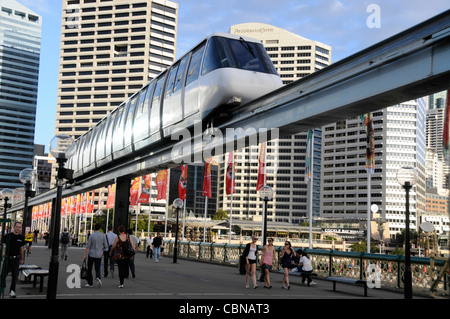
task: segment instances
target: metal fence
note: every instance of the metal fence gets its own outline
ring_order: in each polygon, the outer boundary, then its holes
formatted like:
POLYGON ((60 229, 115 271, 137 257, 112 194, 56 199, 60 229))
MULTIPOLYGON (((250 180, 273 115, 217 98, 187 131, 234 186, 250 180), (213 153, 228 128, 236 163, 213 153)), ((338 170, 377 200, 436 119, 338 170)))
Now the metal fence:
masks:
MULTIPOLYGON (((381 280, 381 287, 403 288, 404 274, 404 255, 392 255, 350 252, 331 250, 303 249, 310 258, 315 272, 319 277, 334 276, 341 276, 359 279, 373 280, 377 278, 381 280)), ((246 245, 241 245, 193 242, 178 242, 178 257, 207 262, 238 266, 240 256, 243 252, 246 245)), ((432 285, 445 265, 445 260, 436 258, 411 257, 411 267, 414 290, 429 293, 432 285)), ((433 293, 441 295, 449 295, 448 276, 447 271, 440 282, 434 288, 433 293)), ((165 243, 169 256, 174 254, 174 240, 165 243)), ((275 246, 278 256, 279 261, 282 247, 275 246)))

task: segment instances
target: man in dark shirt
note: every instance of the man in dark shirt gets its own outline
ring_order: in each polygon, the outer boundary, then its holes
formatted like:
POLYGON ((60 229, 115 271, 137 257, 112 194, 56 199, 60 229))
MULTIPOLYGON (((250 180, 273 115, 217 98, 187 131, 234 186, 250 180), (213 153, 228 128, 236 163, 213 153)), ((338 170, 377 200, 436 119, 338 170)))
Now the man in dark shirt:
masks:
POLYGON ((12 274, 12 279, 10 289, 10 297, 14 298, 16 297, 15 290, 19 275, 19 267, 24 261, 24 251, 23 246, 26 244, 25 239, 22 235, 22 225, 20 222, 16 222, 12 232, 7 234, 2 240, 2 245, 4 245, 3 254, 4 259, 7 248, 5 244, 9 242, 9 252, 8 267, 7 272, 12 274))

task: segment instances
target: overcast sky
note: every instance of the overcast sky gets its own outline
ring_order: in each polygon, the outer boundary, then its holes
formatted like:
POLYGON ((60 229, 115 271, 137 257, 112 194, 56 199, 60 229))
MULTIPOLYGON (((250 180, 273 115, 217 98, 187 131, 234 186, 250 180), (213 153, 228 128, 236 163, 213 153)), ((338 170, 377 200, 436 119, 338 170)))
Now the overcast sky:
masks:
MULTIPOLYGON (((215 32, 228 32, 231 25, 248 22, 257 22, 266 23, 289 31, 306 38, 332 46, 332 61, 335 62, 445 11, 450 9, 450 0, 368 0, 307 0, 178 0, 179 8, 177 56, 181 56, 208 34, 215 32), (370 27, 370 22, 379 22, 379 27, 370 27), (378 12, 379 20, 372 20, 378 12), (372 4, 380 10, 374 11, 372 4)), ((62 0, 16 0, 42 16, 43 27, 42 32, 41 55, 35 143, 48 145, 54 134, 58 77, 62 0)))

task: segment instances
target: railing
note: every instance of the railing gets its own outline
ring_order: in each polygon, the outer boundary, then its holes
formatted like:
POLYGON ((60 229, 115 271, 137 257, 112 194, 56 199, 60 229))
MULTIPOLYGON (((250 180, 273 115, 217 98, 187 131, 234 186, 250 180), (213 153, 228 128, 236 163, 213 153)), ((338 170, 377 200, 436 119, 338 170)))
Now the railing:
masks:
MULTIPOLYGON (((404 256, 400 255, 393 255, 375 254, 329 250, 303 249, 311 259, 314 270, 320 277, 333 276, 342 276, 360 279, 375 279, 374 275, 370 273, 375 270, 381 282, 381 287, 398 288, 403 288, 404 274, 404 256)), ((178 257, 207 262, 238 266, 239 257, 244 250, 245 245, 241 245, 193 242, 179 242, 178 247, 178 257)), ((418 292, 430 293, 430 287, 436 279, 441 270, 445 265, 445 260, 419 257, 411 257, 411 267, 413 282, 413 289, 418 292)), ((448 272, 435 288, 435 294, 445 295, 449 296, 448 277, 448 272)), ((168 255, 173 255, 174 251, 174 241, 172 240, 166 242, 166 248, 168 255)), ((282 247, 275 246, 278 256, 279 261, 282 247)), ((263 249, 260 245, 258 249, 263 249)))

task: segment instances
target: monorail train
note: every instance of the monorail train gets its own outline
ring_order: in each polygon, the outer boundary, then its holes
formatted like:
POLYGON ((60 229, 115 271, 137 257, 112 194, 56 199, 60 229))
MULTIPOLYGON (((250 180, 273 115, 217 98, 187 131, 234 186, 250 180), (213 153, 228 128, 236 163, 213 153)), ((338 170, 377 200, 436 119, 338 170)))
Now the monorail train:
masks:
POLYGON ((245 103, 272 91, 282 86, 282 81, 260 41, 251 38, 221 33, 215 33, 209 36, 151 81, 144 87, 115 109, 82 136, 76 140, 76 151, 66 166, 73 170, 76 178, 115 161, 143 150, 151 145, 163 141, 170 136, 175 129, 191 127, 195 121, 210 121, 218 111, 235 106, 237 101, 245 103))

